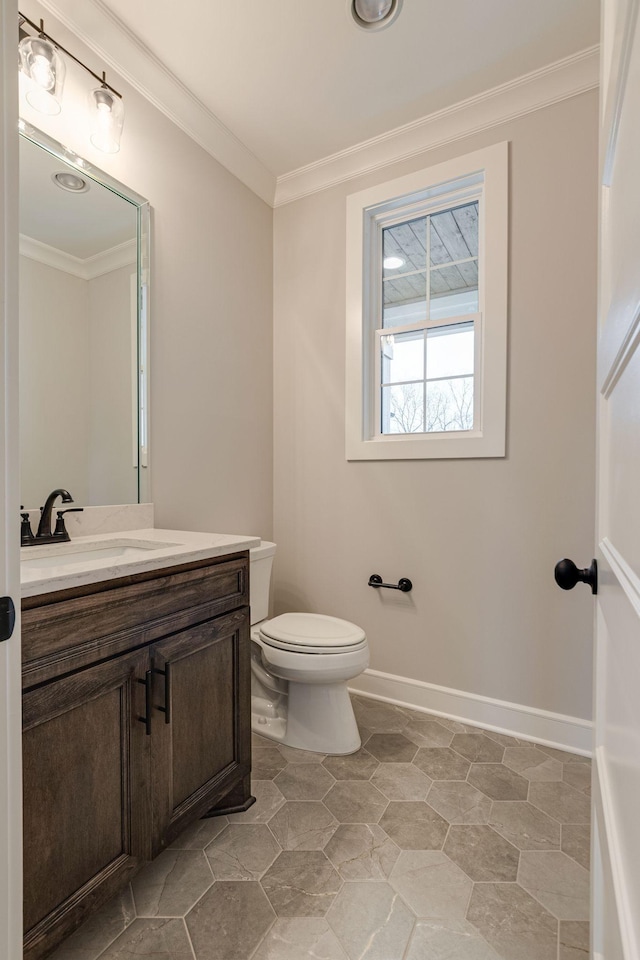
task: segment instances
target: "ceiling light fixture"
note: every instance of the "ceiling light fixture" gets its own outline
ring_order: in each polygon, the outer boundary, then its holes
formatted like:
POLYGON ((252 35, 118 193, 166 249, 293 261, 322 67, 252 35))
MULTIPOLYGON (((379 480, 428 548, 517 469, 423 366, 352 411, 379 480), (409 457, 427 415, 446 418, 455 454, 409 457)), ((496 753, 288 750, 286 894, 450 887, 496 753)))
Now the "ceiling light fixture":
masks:
POLYGON ((28 87, 26 98, 30 105, 41 112, 51 115, 60 113, 62 93, 66 68, 62 52, 99 82, 100 86, 90 92, 91 126, 90 140, 95 147, 107 153, 116 153, 120 148, 120 140, 124 119, 124 107, 121 94, 106 82, 106 74, 99 75, 92 70, 44 31, 44 21, 40 20, 39 26, 27 17, 19 13, 19 29, 24 33, 24 24, 28 25, 37 32, 37 36, 24 35, 19 44, 21 73, 26 77, 28 87))
POLYGON ((402 0, 349 0, 351 14, 356 24, 363 29, 370 30, 380 30, 390 25, 398 17, 402 4, 402 0))
POLYGON ((72 193, 87 193, 89 189, 89 183, 81 177, 73 173, 64 171, 52 175, 51 179, 58 187, 72 193))
POLYGON ((397 269, 405 264, 405 260, 399 257, 395 256, 390 256, 383 259, 383 267, 386 269, 397 269))

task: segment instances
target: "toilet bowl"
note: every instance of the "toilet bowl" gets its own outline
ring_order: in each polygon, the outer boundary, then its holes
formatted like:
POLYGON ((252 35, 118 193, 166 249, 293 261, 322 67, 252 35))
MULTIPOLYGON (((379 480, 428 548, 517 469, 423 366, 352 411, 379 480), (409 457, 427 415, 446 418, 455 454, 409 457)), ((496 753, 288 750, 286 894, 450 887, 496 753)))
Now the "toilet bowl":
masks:
POLYGON ((302 613, 288 613, 267 620, 269 582, 275 545, 264 542, 250 551, 250 586, 252 619, 251 638, 251 683, 252 729, 262 736, 287 745, 315 752, 343 755, 359 750, 361 741, 346 684, 369 666, 368 644, 364 631, 353 623, 326 615, 302 613))

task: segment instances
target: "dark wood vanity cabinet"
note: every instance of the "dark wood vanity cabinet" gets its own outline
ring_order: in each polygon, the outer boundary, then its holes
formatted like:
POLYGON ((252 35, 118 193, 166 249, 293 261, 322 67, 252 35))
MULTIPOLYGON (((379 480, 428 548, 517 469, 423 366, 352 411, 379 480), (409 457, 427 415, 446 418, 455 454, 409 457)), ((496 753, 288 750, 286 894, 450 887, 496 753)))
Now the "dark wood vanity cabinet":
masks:
POLYGON ((170 844, 190 821, 217 810, 240 808, 250 802, 250 697, 248 553, 204 561, 23 600, 23 704, 25 959, 44 957, 94 910, 110 898, 140 866, 170 844))

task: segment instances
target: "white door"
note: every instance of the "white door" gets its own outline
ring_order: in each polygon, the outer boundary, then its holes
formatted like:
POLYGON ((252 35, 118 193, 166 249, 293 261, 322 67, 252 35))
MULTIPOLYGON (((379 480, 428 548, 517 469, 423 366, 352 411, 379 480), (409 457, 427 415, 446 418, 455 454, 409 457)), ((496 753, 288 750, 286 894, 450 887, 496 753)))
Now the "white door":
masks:
MULTIPOLYGON (((18 154, 17 135, 17 71, 16 67, 17 9, 14 0, 0 0, 0 347, 0 597, 11 597, 19 608, 18 480, 17 387, 18 354, 17 295, 17 245, 18 223, 17 198, 18 154)), ((19 960, 22 954, 21 741, 20 646, 18 622, 10 639, 0 641, 0 960, 19 960)))
POLYGON ((601 208, 598 376, 599 430, 598 505, 597 529, 599 584, 596 613, 595 710, 593 955, 608 960, 640 960, 640 27, 638 17, 639 0, 604 0, 602 50, 601 208))

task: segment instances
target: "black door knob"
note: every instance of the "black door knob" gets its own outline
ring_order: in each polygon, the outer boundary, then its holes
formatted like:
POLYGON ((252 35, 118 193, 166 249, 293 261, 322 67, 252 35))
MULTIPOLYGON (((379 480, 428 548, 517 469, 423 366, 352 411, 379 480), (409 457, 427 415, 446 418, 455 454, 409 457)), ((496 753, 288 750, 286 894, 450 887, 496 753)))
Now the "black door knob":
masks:
POLYGON ((554 572, 556 582, 563 590, 570 590, 579 582, 588 583, 591 587, 592 594, 597 594, 597 563, 594 558, 589 568, 581 569, 577 568, 574 562, 565 558, 556 564, 554 572))

